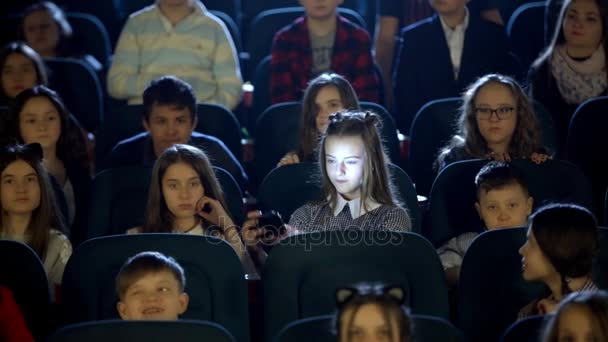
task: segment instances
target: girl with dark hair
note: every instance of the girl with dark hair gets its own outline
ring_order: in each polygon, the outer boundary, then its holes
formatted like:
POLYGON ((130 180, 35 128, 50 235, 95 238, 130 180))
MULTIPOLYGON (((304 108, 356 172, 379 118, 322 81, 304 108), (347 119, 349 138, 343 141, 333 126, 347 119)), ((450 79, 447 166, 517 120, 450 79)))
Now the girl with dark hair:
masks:
MULTIPOLYGON (((390 178, 387 165, 388 159, 381 143, 378 127, 380 117, 370 112, 339 112, 329 118, 329 123, 326 133, 321 139, 319 145, 319 170, 324 200, 305 204, 296 210, 291 217, 286 229, 289 233, 355 229, 366 230, 407 231, 411 230, 411 220, 406 209, 401 206, 398 200, 390 178)), ((249 212, 247 221, 243 225, 243 239, 260 266, 265 261, 266 255, 260 243, 265 231, 258 226, 259 212, 249 212)))
POLYGON ((519 314, 520 318, 537 314, 545 314, 553 312, 560 301, 571 292, 583 290, 594 290, 598 289, 591 278, 592 264, 599 248, 597 223, 592 213, 588 210, 580 206, 572 204, 551 204, 540 208, 530 217, 526 243, 520 248, 519 252, 522 256, 522 276, 527 281, 540 281, 546 285, 547 295, 534 301, 523 308, 519 314))
POLYGON ((216 177, 208 158, 202 150, 188 145, 180 144, 175 144, 164 151, 159 157, 154 164, 143 226, 130 229, 127 233, 179 233, 195 235, 212 235, 226 240, 236 251, 246 271, 255 274, 255 268, 239 236, 238 228, 225 208, 227 208, 220 184, 216 177))
POLYGON ((575 342, 582 341, 608 341, 608 293, 604 291, 581 291, 569 294, 560 304, 556 311, 555 315, 551 317, 545 329, 544 333, 543 342, 548 342, 571 341, 575 342))
POLYGON ((334 73, 324 73, 319 76, 311 80, 304 94, 302 101, 302 110, 300 118, 299 131, 299 149, 288 153, 279 161, 278 166, 297 163, 301 161, 308 161, 315 160, 315 153, 321 134, 324 134, 329 123, 329 116, 343 110, 355 110, 359 109, 359 103, 355 92, 351 84, 343 77, 334 73))
POLYGON ((606 39, 608 30, 608 23, 606 19, 608 4, 605 0, 565 0, 562 6, 551 43, 533 64, 530 70, 528 79, 531 97, 542 103, 553 116, 558 135, 558 147, 561 152, 565 146, 569 122, 578 105, 591 98, 607 94, 608 82, 608 74, 606 68, 606 57, 608 49, 608 43, 606 39))
POLYGON ((4 46, 0 53, 0 66, 1 74, 0 78, 1 82, 0 93, 0 105, 8 105, 10 101, 16 97, 21 91, 39 84, 47 85, 48 79, 45 65, 41 57, 30 47, 24 43, 20 42, 11 42, 4 46))
POLYGON ((54 3, 50 1, 42 1, 36 3, 25 9, 21 23, 21 32, 23 40, 44 58, 63 57, 81 58, 85 61, 96 71, 100 71, 102 67, 101 63, 92 56, 87 54, 83 55, 75 53, 74 46, 71 42, 73 34, 73 30, 68 20, 64 11, 54 3))
POLYGON ((541 131, 531 102, 514 79, 508 76, 496 74, 489 74, 480 78, 468 87, 463 96, 463 103, 460 116, 457 123, 457 132, 452 138, 448 145, 441 149, 435 165, 439 171, 454 161, 472 159, 490 159, 502 161, 509 161, 515 158, 529 158, 538 163, 545 161, 549 157, 542 146, 541 131))
POLYGON ((28 145, 12 145, 3 148, 0 154, 0 202, 2 206, 2 214, 0 220, 0 239, 7 239, 20 241, 29 245, 40 258, 47 273, 52 293, 56 286, 60 285, 65 266, 72 252, 72 246, 66 236, 61 232, 64 226, 58 210, 48 176, 42 161, 44 151, 38 143, 28 145))
POLYGON ((341 288, 336 291, 336 298, 338 310, 335 320, 335 328, 339 342, 375 341, 410 342, 414 340, 414 326, 408 309, 404 306, 405 292, 403 288, 395 286, 385 286, 381 284, 359 284, 354 287, 341 288))
POLYGON ((55 178, 65 194, 68 207, 68 220, 69 226, 79 228, 74 231, 71 237, 80 242, 83 236, 79 235, 87 217, 88 201, 91 178, 91 166, 86 151, 84 138, 79 128, 75 126, 58 94, 45 86, 41 85, 22 91, 15 99, 10 109, 10 117, 12 137, 19 143, 39 143, 42 147, 44 154, 43 163, 50 174, 55 178))

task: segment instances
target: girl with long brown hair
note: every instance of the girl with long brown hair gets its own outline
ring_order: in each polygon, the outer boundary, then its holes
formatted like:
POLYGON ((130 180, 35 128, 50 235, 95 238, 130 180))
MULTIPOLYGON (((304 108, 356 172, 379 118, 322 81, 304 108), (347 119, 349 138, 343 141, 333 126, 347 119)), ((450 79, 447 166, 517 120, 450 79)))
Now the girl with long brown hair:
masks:
POLYGON ((64 225, 55 201, 54 193, 49 181, 49 177, 42 163, 42 148, 38 143, 27 145, 12 145, 4 147, 0 153, 0 187, 2 211, 0 218, 0 239, 7 239, 20 241, 25 243, 31 247, 41 259, 47 273, 50 287, 52 292, 61 284, 64 268, 72 252, 72 247, 69 240, 62 232, 64 225))
POLYGON ((502 161, 509 161, 515 158, 530 158, 535 162, 543 162, 549 157, 542 144, 541 131, 532 104, 518 83, 512 77, 496 74, 489 74, 480 78, 468 87, 463 96, 463 103, 460 116, 457 123, 457 132, 446 146, 442 148, 436 162, 436 167, 439 171, 452 162, 470 159, 490 159, 502 161))
POLYGON ((181 144, 176 144, 164 151, 156 161, 153 169, 143 227, 132 228, 128 233, 179 233, 195 235, 211 235, 223 239, 229 243, 237 253, 246 271, 255 273, 255 269, 241 240, 237 226, 226 209, 227 207, 220 184, 216 177, 208 158, 202 150, 192 146, 181 144))

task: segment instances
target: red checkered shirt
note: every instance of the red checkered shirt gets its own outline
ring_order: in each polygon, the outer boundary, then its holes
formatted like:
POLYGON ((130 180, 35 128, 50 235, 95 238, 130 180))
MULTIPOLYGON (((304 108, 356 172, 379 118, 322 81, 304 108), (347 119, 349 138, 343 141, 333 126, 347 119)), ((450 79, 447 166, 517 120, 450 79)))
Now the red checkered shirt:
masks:
MULTIPOLYGON (((311 44, 307 24, 307 20, 304 16, 297 19, 291 24, 282 29, 275 35, 272 49, 271 72, 271 97, 272 103, 300 100, 310 80, 316 76, 311 73, 313 64, 311 44)), ((331 64, 331 71, 341 75, 350 81, 358 96, 360 101, 379 102, 379 81, 374 70, 374 62, 371 53, 371 43, 369 35, 365 30, 342 17, 338 16, 338 23, 335 36, 331 64)))

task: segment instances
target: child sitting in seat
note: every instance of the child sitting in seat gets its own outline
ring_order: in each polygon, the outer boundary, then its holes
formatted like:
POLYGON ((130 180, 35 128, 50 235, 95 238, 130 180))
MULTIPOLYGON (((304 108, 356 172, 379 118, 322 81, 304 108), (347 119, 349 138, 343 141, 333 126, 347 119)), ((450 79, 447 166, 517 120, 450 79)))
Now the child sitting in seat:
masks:
POLYGON ((593 281, 591 276, 593 261, 599 250, 599 240, 597 222, 593 214, 586 208, 573 204, 550 204, 538 209, 530 218, 526 243, 520 248, 519 253, 522 257, 522 275, 524 280, 541 282, 545 284, 546 292, 542 297, 536 299, 521 309, 518 318, 539 314, 548 314, 554 312, 560 301, 571 292, 586 290, 591 291, 597 291, 598 287, 593 281))
MULTIPOLYGON (((475 178, 475 182, 477 190, 477 200, 475 207, 487 230, 506 228, 521 227, 526 225, 528 216, 532 212, 533 198, 529 195, 527 187, 518 169, 510 163, 492 161, 485 165, 478 173, 475 178)), ((465 253, 478 234, 477 232, 468 232, 451 239, 437 250, 444 268, 449 285, 457 284, 459 277, 460 268, 465 253)))
POLYGON ((604 291, 580 291, 568 295, 560 304, 555 314, 548 323, 545 330, 543 340, 545 342, 572 341, 604 341, 608 340, 608 293, 604 291))
POLYGON ((336 298, 338 309, 335 322, 335 328, 340 342, 366 341, 399 341, 408 342, 414 339, 412 319, 408 309, 404 306, 405 292, 403 288, 396 286, 386 286, 379 284, 360 284, 354 287, 341 288, 336 291, 336 298))
POLYGON ((117 304, 117 310, 122 320, 177 320, 179 315, 183 314, 188 306, 189 298, 185 290, 186 280, 183 268, 171 257, 166 256, 158 252, 147 251, 139 253, 127 260, 120 270, 116 278, 116 289, 119 300, 117 304))

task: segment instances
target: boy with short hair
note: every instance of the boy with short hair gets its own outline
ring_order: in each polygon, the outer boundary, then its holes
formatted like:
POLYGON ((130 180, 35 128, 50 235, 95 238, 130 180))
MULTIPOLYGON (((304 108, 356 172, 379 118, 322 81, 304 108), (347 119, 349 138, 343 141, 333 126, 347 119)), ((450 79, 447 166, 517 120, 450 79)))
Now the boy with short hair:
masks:
POLYGON ((160 154, 166 149, 176 144, 188 144, 200 148, 209 156, 213 166, 221 167, 230 173, 242 188, 247 184, 247 175, 239 162, 222 141, 215 137, 194 131, 197 124, 197 111, 196 98, 192 88, 188 83, 174 76, 164 76, 151 82, 143 92, 143 103, 142 124, 147 132, 141 133, 120 142, 114 147, 110 155, 110 167, 114 168, 130 166, 141 166, 152 167, 160 154))
POLYGON ((183 314, 188 307, 189 297, 184 291, 186 282, 184 270, 174 259, 157 252, 148 251, 139 253, 127 260, 120 270, 116 278, 116 289, 119 300, 117 307, 118 313, 123 320, 177 320, 179 315, 183 314))
MULTIPOLYGON (((527 225, 527 220, 532 211, 533 203, 533 198, 529 195, 527 187, 519 170, 509 163, 493 161, 483 166, 476 176, 475 181, 477 192, 477 200, 475 207, 487 230, 520 227, 527 225)), ((446 274, 449 285, 457 284, 460 268, 465 253, 478 234, 477 232, 468 232, 451 239, 437 250, 446 274)))
POLYGON ((373 58, 371 52, 371 40, 368 33, 362 28, 338 15, 337 8, 345 0, 298 0, 305 10, 305 15, 282 29, 275 35, 271 52, 271 97, 272 103, 291 101, 299 101, 310 80, 325 72, 333 72, 344 76, 352 85, 361 101, 379 102, 379 82, 375 72, 373 58))

